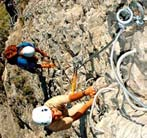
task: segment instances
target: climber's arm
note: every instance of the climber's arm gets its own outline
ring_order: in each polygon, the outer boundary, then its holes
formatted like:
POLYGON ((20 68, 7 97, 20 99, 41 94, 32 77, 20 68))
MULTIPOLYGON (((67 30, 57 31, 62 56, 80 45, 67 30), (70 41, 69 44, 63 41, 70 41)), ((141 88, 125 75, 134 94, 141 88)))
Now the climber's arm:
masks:
POLYGON ((35 48, 35 51, 41 54, 42 56, 47 57, 48 57, 47 53, 46 53, 38 48, 35 48))
POLYGON ((85 95, 83 91, 82 92, 78 92, 73 94, 67 95, 59 95, 52 98, 48 100, 45 104, 46 105, 54 105, 56 107, 60 105, 66 104, 71 102, 74 101, 75 101, 81 98, 85 95))
POLYGON ((93 98, 91 98, 78 112, 74 115, 72 116, 73 120, 74 121, 82 117, 88 109, 92 104, 93 102, 93 98))
POLYGON ((96 92, 92 86, 91 86, 86 89, 86 90, 78 92, 72 93, 69 95, 69 98, 70 102, 75 101, 83 97, 84 96, 90 95, 91 96, 95 95, 96 92))
POLYGON ((95 89, 94 91, 93 87, 90 87, 88 88, 84 91, 76 92, 72 94, 66 95, 59 95, 54 97, 50 99, 45 103, 46 105, 51 104, 56 105, 54 106, 59 106, 60 105, 69 103, 77 100, 83 97, 83 96, 92 95, 93 94, 94 96, 95 92, 95 89))
POLYGON ((54 107, 58 107, 58 106, 68 103, 69 101, 68 95, 59 95, 57 96, 56 96, 52 98, 47 101, 46 101, 45 105, 47 106, 50 105, 54 105, 54 107))

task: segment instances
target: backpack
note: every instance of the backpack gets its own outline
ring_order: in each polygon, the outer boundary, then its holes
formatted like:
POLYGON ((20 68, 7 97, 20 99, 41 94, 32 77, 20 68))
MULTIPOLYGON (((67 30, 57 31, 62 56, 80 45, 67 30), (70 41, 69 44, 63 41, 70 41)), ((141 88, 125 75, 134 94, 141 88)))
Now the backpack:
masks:
POLYGON ((10 59, 16 56, 17 54, 17 49, 16 45, 11 45, 7 47, 4 52, 4 56, 8 59, 10 59))

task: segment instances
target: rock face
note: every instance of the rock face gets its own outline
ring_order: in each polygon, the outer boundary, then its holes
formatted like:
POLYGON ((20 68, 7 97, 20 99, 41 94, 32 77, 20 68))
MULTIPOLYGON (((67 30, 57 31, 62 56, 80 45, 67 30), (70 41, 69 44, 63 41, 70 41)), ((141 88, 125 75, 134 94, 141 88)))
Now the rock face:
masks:
MULTIPOLYGON (((116 31, 114 25, 116 24, 115 15, 116 8, 122 3, 127 3, 127 1, 120 2, 122 1, 111 0, 111 2, 107 1, 69 0, 34 0, 28 2, 15 26, 8 39, 6 46, 13 44, 18 44, 22 41, 27 41, 32 42, 39 48, 47 52, 51 59, 53 59, 58 68, 48 70, 43 68, 42 75, 32 74, 15 66, 8 64, 6 64, 3 74, 3 84, 0 95, 0 106, 1 110, 0 115, 0 137, 5 138, 43 138, 47 137, 54 138, 65 138, 69 137, 74 138, 80 137, 87 138, 93 137, 108 138, 123 138, 136 137, 131 133, 136 132, 137 138, 141 138, 139 131, 141 130, 142 137, 145 138, 146 122, 144 127, 131 121, 126 119, 128 116, 123 117, 123 113, 129 114, 133 117, 137 115, 142 117, 136 119, 145 120, 147 114, 138 113, 136 114, 134 110, 128 106, 127 102, 124 103, 122 92, 114 92, 104 95, 104 100, 108 107, 99 115, 95 110, 95 115, 96 121, 100 120, 96 127, 100 127, 105 130, 103 135, 97 135, 95 131, 91 131, 88 121, 89 119, 87 114, 80 121, 76 121, 70 129, 60 132, 53 133, 49 135, 44 129, 43 127, 37 126, 32 122, 31 113, 33 108, 44 103, 49 98, 61 94, 68 94, 71 90, 71 80, 73 72, 75 66, 79 66, 78 73, 77 91, 82 90, 94 83, 95 83, 98 78, 103 78, 98 84, 103 80, 108 85, 115 82, 111 77, 111 69, 109 63, 109 51, 106 51, 92 58, 91 55, 98 51, 112 40, 112 37, 116 31), (120 106, 125 103, 125 107, 120 106), (128 123, 128 128, 124 125, 128 123), (130 132, 132 128, 134 131, 130 132), (124 131, 128 129, 126 133, 124 131)), ((133 35, 131 40, 135 43, 137 33, 133 35)), ((146 37, 145 30, 138 35, 146 37)), ((142 86, 141 91, 146 90, 146 81, 144 86, 142 86)), ((128 85, 133 86, 133 83, 128 81, 128 85)), ((130 40, 126 40, 126 43, 129 44, 130 40)), ((133 78, 137 77, 133 74, 131 74, 133 78)), ((135 89, 135 91, 139 91, 139 89, 135 89)))

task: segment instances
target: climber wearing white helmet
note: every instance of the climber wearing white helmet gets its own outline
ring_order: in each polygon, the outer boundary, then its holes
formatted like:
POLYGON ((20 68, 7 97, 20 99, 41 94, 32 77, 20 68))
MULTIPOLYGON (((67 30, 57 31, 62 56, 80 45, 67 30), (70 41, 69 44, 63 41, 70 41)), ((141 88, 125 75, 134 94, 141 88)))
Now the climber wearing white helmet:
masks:
POLYGON ((20 52, 20 55, 22 55, 26 57, 30 57, 34 56, 35 52, 35 48, 30 46, 28 46, 24 47, 20 52))
POLYGON ((7 47, 6 48, 4 52, 4 56, 5 56, 8 62, 8 63, 18 65, 20 67, 33 73, 35 72, 37 68, 51 68, 56 66, 52 63, 46 62, 40 63, 42 64, 37 64, 38 60, 39 59, 35 56, 35 52, 41 53, 40 54, 44 57, 48 57, 48 55, 44 52, 38 48, 36 47, 32 44, 28 42, 24 42, 20 43, 17 47, 16 45, 11 45, 7 47))
POLYGON ((35 123, 41 125, 46 126, 49 130, 54 131, 58 131, 70 128, 73 122, 81 117, 87 110, 92 104, 93 100, 93 96, 94 96, 96 92, 92 86, 90 86, 84 91, 76 92, 72 94, 56 96, 48 100, 44 105, 45 106, 37 107, 32 111, 32 118, 35 123), (66 108, 65 104, 75 101, 83 97, 83 96, 87 96, 88 94, 91 98, 86 104, 80 103, 73 106, 72 108, 68 109, 66 108))
POLYGON ((47 125, 51 123, 52 121, 52 111, 46 106, 40 106, 42 107, 38 107, 33 110, 32 115, 33 119, 37 124, 42 125, 47 125))

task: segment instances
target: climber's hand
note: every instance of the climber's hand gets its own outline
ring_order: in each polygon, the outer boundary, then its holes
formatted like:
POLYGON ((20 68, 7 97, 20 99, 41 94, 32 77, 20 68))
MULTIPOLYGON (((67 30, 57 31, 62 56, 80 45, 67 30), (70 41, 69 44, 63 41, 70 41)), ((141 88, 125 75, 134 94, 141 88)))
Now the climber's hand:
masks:
POLYGON ((49 62, 49 57, 48 56, 44 56, 43 58, 43 62, 49 62))
POLYGON ((89 95, 92 99, 96 93, 96 91, 91 92, 89 95))
POLYGON ((43 56, 49 58, 49 55, 48 57, 47 52, 46 54, 44 51, 43 56))
POLYGON ((84 92, 85 95, 89 95, 91 97, 95 97, 93 96, 97 93, 96 92, 92 86, 91 86, 87 88, 84 92))

